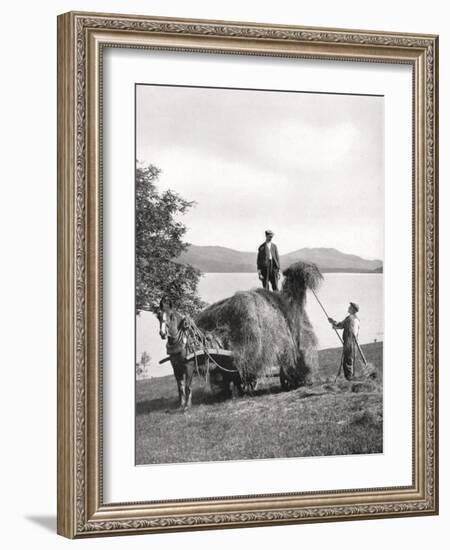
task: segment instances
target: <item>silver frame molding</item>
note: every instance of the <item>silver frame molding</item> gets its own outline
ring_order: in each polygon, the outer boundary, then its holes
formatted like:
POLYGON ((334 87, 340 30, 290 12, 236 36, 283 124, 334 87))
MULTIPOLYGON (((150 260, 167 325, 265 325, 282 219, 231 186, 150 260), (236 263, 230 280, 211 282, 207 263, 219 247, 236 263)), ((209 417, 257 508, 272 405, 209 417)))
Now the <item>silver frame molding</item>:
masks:
POLYGON ((438 36, 261 24, 70 12, 58 17, 58 514, 57 529, 59 534, 72 538, 95 536, 220 528, 438 514, 438 162, 438 36), (101 138, 102 47, 125 47, 232 54, 398 63, 410 64, 413 69, 413 116, 414 138, 412 195, 405 200, 413 200, 413 266, 414 270, 413 383, 414 410, 413 427, 413 485, 406 487, 261 495, 155 502, 127 503, 104 504, 102 494, 102 163, 101 138))

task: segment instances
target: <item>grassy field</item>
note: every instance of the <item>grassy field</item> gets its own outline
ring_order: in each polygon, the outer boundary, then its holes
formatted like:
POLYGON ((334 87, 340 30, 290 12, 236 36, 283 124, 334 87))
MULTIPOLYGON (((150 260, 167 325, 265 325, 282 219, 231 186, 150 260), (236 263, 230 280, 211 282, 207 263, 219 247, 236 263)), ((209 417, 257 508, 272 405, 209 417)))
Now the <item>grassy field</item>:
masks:
POLYGON ((357 378, 349 383, 342 376, 334 383, 341 355, 340 348, 319 351, 320 381, 311 386, 287 392, 281 391, 278 378, 263 380, 254 395, 224 400, 210 393, 199 378, 194 381, 193 408, 183 413, 177 409, 177 387, 173 376, 141 380, 136 385, 136 464, 275 458, 290 457, 381 453, 382 449, 383 420, 382 415, 382 342, 361 346, 366 358, 373 366, 376 378, 367 378, 362 375, 361 363, 357 362, 357 378))

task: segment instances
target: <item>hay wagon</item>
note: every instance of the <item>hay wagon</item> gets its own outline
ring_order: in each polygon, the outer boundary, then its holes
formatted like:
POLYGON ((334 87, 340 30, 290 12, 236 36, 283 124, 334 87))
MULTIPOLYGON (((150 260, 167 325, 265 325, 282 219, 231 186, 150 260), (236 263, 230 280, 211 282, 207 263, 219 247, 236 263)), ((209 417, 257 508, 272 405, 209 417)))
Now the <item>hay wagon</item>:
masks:
MULTIPOLYGON (((236 385, 242 385, 245 392, 252 392, 256 390, 258 383, 258 377, 255 376, 242 380, 241 374, 235 366, 233 362, 233 352, 229 350, 220 348, 200 348, 187 354, 186 361, 194 361, 203 374, 208 372, 211 384, 223 389, 232 382, 236 385)), ((279 377, 282 388, 285 388, 285 383, 282 371, 279 367, 273 367, 264 373, 264 378, 272 378, 279 377)), ((161 364, 170 360, 170 357, 166 357, 159 362, 161 364)))

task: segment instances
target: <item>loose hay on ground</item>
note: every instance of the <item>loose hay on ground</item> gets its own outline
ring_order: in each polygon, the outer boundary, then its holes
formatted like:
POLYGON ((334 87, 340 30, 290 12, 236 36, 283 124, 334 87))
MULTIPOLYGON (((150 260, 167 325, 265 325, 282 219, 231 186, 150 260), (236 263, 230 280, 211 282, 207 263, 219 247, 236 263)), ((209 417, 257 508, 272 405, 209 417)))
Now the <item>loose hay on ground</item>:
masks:
POLYGON ((353 382, 351 385, 351 392, 356 393, 370 393, 376 391, 377 387, 372 381, 368 380, 367 381, 353 382))

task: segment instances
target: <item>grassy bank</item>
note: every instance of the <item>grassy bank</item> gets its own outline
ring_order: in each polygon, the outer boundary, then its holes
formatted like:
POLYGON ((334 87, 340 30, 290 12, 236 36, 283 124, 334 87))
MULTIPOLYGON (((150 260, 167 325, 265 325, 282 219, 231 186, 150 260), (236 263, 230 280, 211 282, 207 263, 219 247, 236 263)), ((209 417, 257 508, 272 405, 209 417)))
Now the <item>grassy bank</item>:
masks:
POLYGON ((361 346, 366 357, 374 368, 376 379, 363 378, 359 362, 356 381, 348 382, 341 376, 336 384, 334 382, 341 356, 340 348, 319 351, 320 379, 313 386, 282 393, 277 377, 261 382, 255 395, 229 400, 222 400, 210 393, 199 378, 194 382, 193 407, 184 414, 177 409, 177 387, 173 376, 138 381, 136 388, 136 464, 315 456, 377 453, 382 452, 382 342, 361 346))

